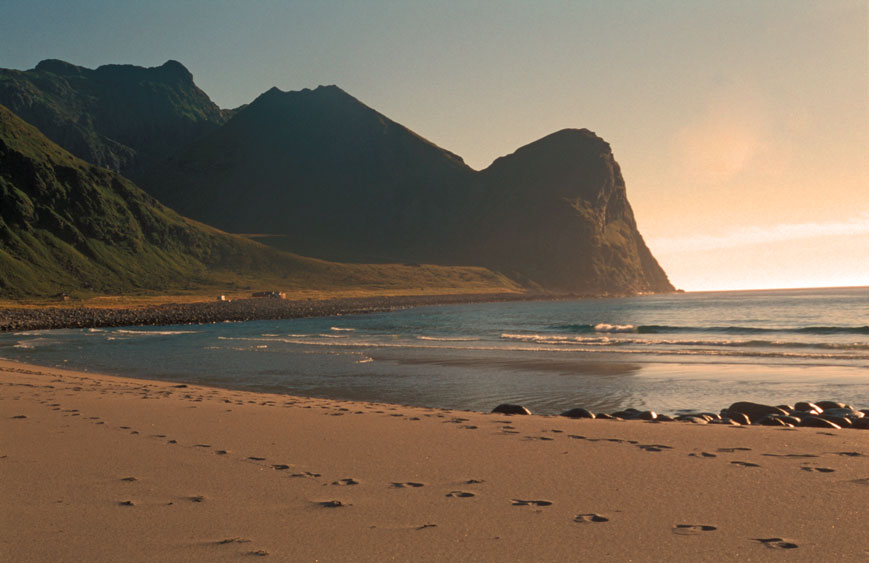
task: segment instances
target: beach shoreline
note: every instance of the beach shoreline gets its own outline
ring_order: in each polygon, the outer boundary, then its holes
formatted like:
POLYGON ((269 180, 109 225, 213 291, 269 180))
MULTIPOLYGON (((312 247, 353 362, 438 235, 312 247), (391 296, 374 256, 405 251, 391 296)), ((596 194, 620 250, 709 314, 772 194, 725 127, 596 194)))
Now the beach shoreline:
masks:
POLYGON ((159 326, 288 319, 386 312, 412 307, 496 302, 577 299, 583 297, 530 293, 471 293, 465 294, 375 296, 314 299, 290 299, 252 298, 171 303, 133 307, 109 307, 50 305, 31 307, 0 308, 0 332, 4 332, 72 328, 98 328, 128 326, 159 326))
POLYGON ((108 376, 0 361, 0 491, 2 495, 0 559, 20 561, 79 560, 230 560, 260 555, 274 560, 345 561, 572 560, 586 556, 608 561, 863 560, 869 552, 864 513, 869 496, 869 449, 863 432, 805 428, 737 427, 631 421, 591 421, 549 416, 514 416, 266 394, 108 376))

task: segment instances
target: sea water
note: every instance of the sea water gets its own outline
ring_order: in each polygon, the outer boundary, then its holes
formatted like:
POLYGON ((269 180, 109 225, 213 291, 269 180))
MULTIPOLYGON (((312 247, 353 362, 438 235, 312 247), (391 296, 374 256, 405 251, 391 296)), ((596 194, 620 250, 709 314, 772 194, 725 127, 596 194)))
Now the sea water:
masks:
POLYGON ((520 403, 541 414, 555 414, 577 405, 601 412, 631 407, 673 413, 695 410, 716 411, 739 399, 777 404, 806 400, 834 399, 869 408, 869 288, 692 293, 624 298, 471 304, 412 308, 389 313, 303 319, 198 325, 39 331, 0 335, 0 357, 20 361, 111 374, 298 395, 485 411, 503 402, 520 403))

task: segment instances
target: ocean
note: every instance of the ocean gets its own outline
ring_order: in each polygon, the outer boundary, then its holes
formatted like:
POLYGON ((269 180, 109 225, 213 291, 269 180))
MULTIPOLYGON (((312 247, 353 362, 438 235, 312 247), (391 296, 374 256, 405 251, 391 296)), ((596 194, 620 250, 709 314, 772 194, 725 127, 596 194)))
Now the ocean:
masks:
POLYGON ((412 308, 388 313, 303 319, 198 325, 38 331, 0 335, 0 357, 30 363, 132 377, 156 379, 277 393, 479 411, 488 411, 501 402, 520 403, 539 414, 557 414, 574 406, 609 412, 630 407, 672 414, 719 410, 738 400, 778 404, 807 400, 839 400, 861 408, 869 407, 869 288, 850 288, 693 293, 582 300, 490 303, 412 308))

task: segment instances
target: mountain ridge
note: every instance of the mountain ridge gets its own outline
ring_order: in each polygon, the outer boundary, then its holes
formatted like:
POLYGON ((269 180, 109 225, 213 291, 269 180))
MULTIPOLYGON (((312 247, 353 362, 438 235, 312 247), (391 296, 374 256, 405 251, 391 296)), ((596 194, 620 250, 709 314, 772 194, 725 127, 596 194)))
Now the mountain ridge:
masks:
POLYGON ((233 232, 262 232, 285 235, 283 244, 302 253, 337 260, 413 260, 491 267, 533 288, 578 293, 628 293, 674 290, 637 230, 621 172, 608 143, 588 129, 562 129, 496 159, 489 167, 476 172, 457 156, 386 117, 334 85, 292 92, 271 88, 214 132, 196 141, 143 179, 143 186, 160 199, 198 219, 233 232))
POLYGON ((482 268, 448 268, 435 266, 367 265, 340 265, 283 252, 180 216, 115 172, 87 163, 59 147, 4 106, 0 105, 0 298, 73 293, 119 293, 216 287, 226 289, 274 284, 283 289, 294 288, 404 290, 423 286, 458 291, 515 291, 516 285, 482 268))
POLYGON ((608 143, 587 129, 563 129, 525 145, 482 170, 473 170, 458 156, 383 115, 335 85, 286 92, 274 87, 236 110, 221 110, 195 85, 191 72, 173 59, 158 67, 144 68, 133 65, 104 65, 92 70, 54 59, 43 61, 30 71, 0 70, 0 104, 9 99, 25 109, 47 136, 88 160, 129 174, 142 188, 181 213, 227 231, 275 235, 265 240, 279 248, 324 259, 351 262, 419 262, 492 268, 534 289, 581 294, 618 294, 674 290, 637 229, 621 172, 608 143))

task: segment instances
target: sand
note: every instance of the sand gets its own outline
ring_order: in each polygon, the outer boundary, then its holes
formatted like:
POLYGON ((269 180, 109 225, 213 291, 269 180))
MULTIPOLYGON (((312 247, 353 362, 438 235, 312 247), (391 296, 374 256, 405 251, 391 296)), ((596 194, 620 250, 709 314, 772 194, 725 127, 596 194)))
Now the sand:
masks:
POLYGON ((581 420, 536 416, 511 416, 251 393, 74 372, 0 361, 0 561, 208 561, 265 559, 279 561, 575 561, 587 558, 603 561, 866 561, 869 555, 869 432, 581 420))

